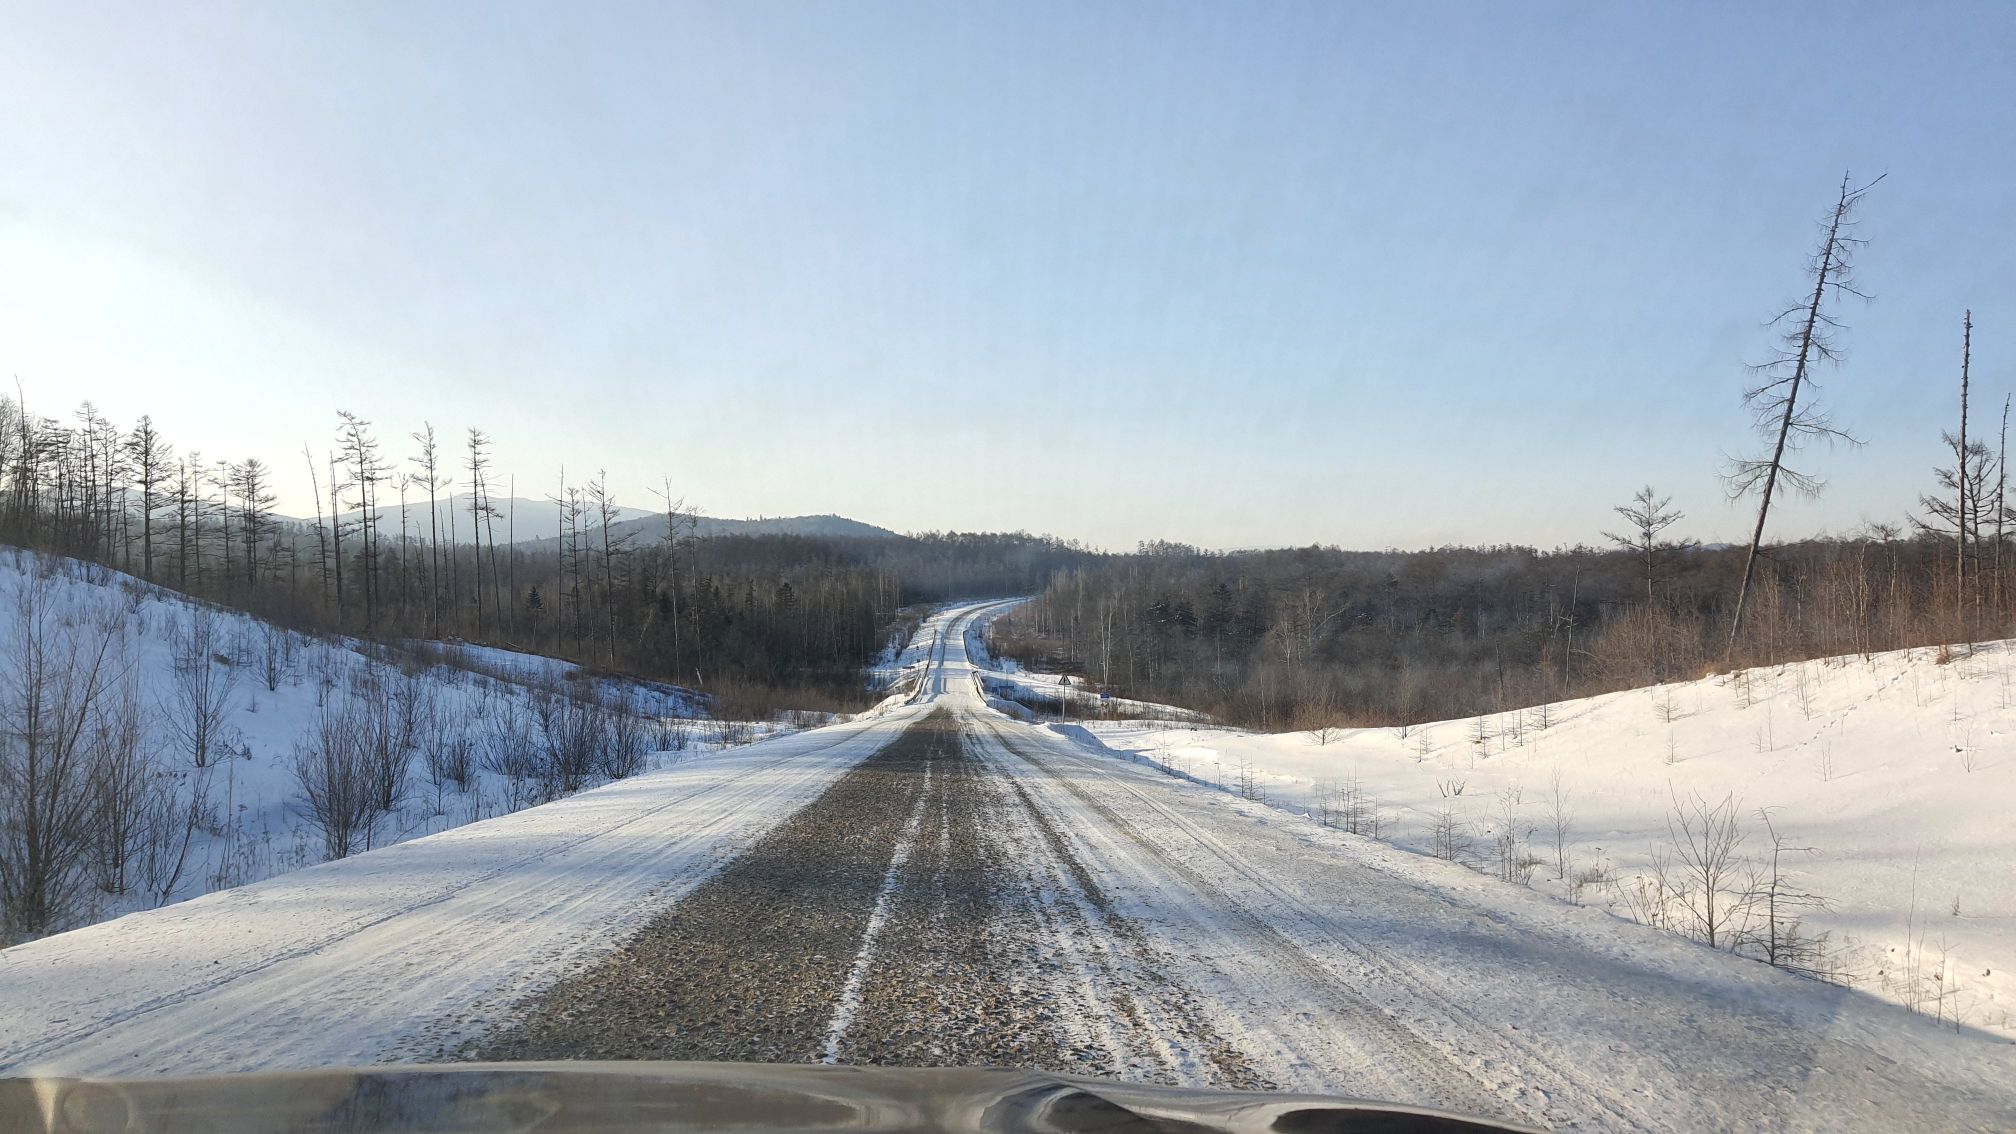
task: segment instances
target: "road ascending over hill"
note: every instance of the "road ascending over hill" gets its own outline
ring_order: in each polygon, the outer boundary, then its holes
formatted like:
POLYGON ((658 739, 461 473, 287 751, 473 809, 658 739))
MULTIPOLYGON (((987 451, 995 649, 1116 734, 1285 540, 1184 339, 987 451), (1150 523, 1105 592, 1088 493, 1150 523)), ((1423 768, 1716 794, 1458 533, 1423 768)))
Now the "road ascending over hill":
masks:
POLYGON ((1035 1066, 1148 1081, 1317 1091, 1423 1104, 1565 1128, 1680 1129, 2008 1128, 2012 1109, 2010 1049, 1947 1033, 1867 1000, 1485 879, 1122 761, 1066 729, 1033 725, 988 703, 979 685, 978 629, 1000 603, 942 611, 920 631, 909 697, 861 720, 749 747, 503 818, 0 953, 0 1068, 78 1073, 168 1073, 443 1059, 631 1058, 1035 1066))

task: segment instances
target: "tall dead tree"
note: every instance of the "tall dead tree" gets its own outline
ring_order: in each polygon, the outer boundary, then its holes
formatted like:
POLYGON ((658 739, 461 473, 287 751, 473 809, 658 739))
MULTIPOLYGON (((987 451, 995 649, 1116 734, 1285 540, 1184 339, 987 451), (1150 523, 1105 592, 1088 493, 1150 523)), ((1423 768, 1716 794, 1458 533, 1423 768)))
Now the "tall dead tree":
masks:
POLYGON ((76 507, 75 548, 88 556, 109 555, 117 546, 117 496, 116 487, 121 478, 123 449, 116 426, 87 399, 75 414, 80 426, 70 438, 78 462, 73 474, 76 507))
POLYGON ((665 572, 662 588, 669 610, 668 620, 671 632, 671 672, 681 673, 680 662, 680 613, 679 609, 680 583, 678 559, 682 528, 689 530, 694 526, 693 518, 686 508, 684 500, 673 496, 669 476, 663 479, 662 497, 665 502, 666 529, 663 538, 661 562, 665 572))
MULTIPOLYGON (((474 607, 478 634, 483 631, 483 548, 486 523, 495 513, 488 496, 487 474, 490 464, 486 451, 489 444, 488 437, 476 428, 468 430, 468 463, 470 495, 469 505, 475 549, 474 592, 474 607)), ((493 592, 495 588, 494 552, 494 530, 492 536, 493 592)), ((501 630, 501 599, 497 603, 499 617, 497 622, 501 630)))
POLYGON ((494 504, 494 500, 486 483, 483 523, 489 546, 494 623, 500 633, 505 630, 505 619, 502 584, 499 568, 498 551, 495 538, 495 523, 502 513, 494 504))
POLYGON ((188 460, 178 463, 176 477, 171 494, 176 522, 177 586, 184 591, 188 590, 193 525, 198 518, 197 499, 191 469, 191 463, 200 463, 198 454, 192 451, 188 460))
POLYGON ((393 477, 398 490, 400 525, 397 556, 398 606, 397 622, 403 627, 410 624, 411 577, 416 568, 409 540, 409 489, 416 481, 415 477, 400 470, 393 477))
POLYGON ((557 522, 555 543, 558 580, 554 590, 554 595, 558 605, 556 613, 556 640, 565 633, 569 598, 566 586, 568 561, 569 516, 567 507, 568 495, 565 470, 563 465, 560 470, 560 483, 558 495, 547 497, 556 507, 557 522))
POLYGON ((217 562, 226 600, 230 600, 236 579, 234 556, 236 547, 233 524, 234 514, 230 505, 232 486, 232 464, 227 460, 219 460, 212 468, 208 481, 219 491, 214 513, 218 553, 217 562))
POLYGON ((440 482, 437 447, 432 423, 423 423, 423 430, 412 435, 421 448, 420 454, 412 460, 422 471, 416 479, 427 487, 429 496, 429 577, 428 584, 431 636, 437 639, 441 636, 440 620, 441 608, 439 579, 440 573, 440 532, 438 516, 438 489, 440 482))
POLYGON ((360 537, 360 553, 366 630, 374 628, 382 595, 380 575, 381 547, 379 489, 390 469, 380 458, 378 442, 369 430, 369 422, 348 411, 339 411, 339 443, 357 494, 353 501, 358 513, 357 526, 360 537))
MULTIPOLYGON (((193 575, 193 585, 200 590, 205 586, 205 561, 204 557, 205 521, 208 510, 208 499, 205 487, 207 465, 199 451, 192 449, 189 454, 179 487, 186 495, 188 518, 183 551, 193 575)), ((185 582, 182 588, 186 590, 189 584, 185 582)))
POLYGON ((602 578, 604 614, 605 657, 612 665, 617 634, 616 615, 616 581, 615 566, 618 559, 627 553, 632 533, 615 534, 613 530, 619 519, 620 510, 608 487, 606 470, 598 470, 597 477, 589 483, 589 495, 593 520, 599 531, 601 542, 598 555, 602 578))
POLYGON ((244 577, 248 587, 256 586, 260 548, 267 543, 274 529, 272 510, 277 498, 270 486, 270 471, 258 457, 252 457, 229 466, 228 478, 238 499, 238 532, 244 556, 244 577))
POLYGON ((330 607, 331 574, 329 536, 323 525, 321 493, 314 460, 308 446, 304 444, 303 453, 311 479, 311 494, 314 498, 316 511, 315 530, 317 541, 320 588, 324 610, 330 607))
POLYGON ((1959 430, 1941 432, 1942 443, 1954 454, 1954 466, 1935 469, 1936 483, 1945 493, 1922 496, 1920 502, 1928 517, 1912 519, 1914 526, 1928 537, 1950 538, 1954 553, 1952 610, 1956 632, 1969 629, 1968 607, 1980 604, 1981 536, 1991 522, 2000 525, 2001 491, 1990 484, 1999 475, 1997 458, 1980 439, 1968 437, 1970 405, 1971 310, 1963 315, 1963 348, 1961 364, 1959 430), (1989 513, 1988 497, 1995 497, 1995 516, 1989 513))
POLYGON ((2005 526, 2008 515, 2006 500, 2007 477, 2006 464, 2007 441, 2011 396, 2005 395, 1996 463, 1996 485, 1993 517, 1995 530, 1992 559, 1993 597, 1994 610, 1998 617, 2004 609, 2005 595, 2003 576, 2003 552, 2005 540, 2005 526))
POLYGON ((1750 368, 1759 379, 1745 390, 1744 399, 1760 436, 1772 442, 1769 457, 1733 459, 1724 479, 1732 499, 1758 492, 1760 501, 1731 623, 1728 648, 1733 652, 1741 628, 1770 509, 1781 483, 1810 495, 1819 493, 1825 482, 1785 465, 1785 457, 1813 439, 1860 442, 1834 424, 1812 397, 1818 387, 1811 374, 1817 362, 1838 362, 1842 357, 1833 335, 1842 326, 1824 309, 1828 300, 1844 294, 1869 299, 1852 285, 1851 253, 1867 241, 1852 237, 1853 211, 1861 199, 1882 177, 1854 189, 1845 173, 1836 203, 1824 223, 1824 236, 1810 263, 1814 286, 1809 298, 1780 312, 1768 325, 1779 326, 1791 323, 1774 358, 1750 368))
POLYGON ((127 438, 126 444, 134 485, 139 491, 140 538, 142 547, 142 576, 150 581, 154 578, 153 530, 155 513, 161 502, 162 491, 168 480, 173 447, 160 437, 149 416, 143 415, 127 438))
MULTIPOLYGON (((1968 477, 1963 475, 1956 478, 1957 503, 1956 516, 1961 520, 1956 525, 1955 600, 1956 620, 1964 618, 1968 525, 1968 477)), ((1971 355, 1971 308, 1963 312, 1963 351, 1960 373, 1960 414, 1956 450, 1961 456, 1961 467, 1964 473, 1966 463, 1965 456, 1969 451, 1967 431, 1970 389, 1969 374, 1971 355)))
POLYGON ((554 500, 558 508, 558 538, 560 615, 564 623, 556 632, 571 633, 575 650, 580 650, 585 629, 583 579, 588 570, 587 506, 582 489, 566 484, 563 468, 560 493, 554 500))
POLYGON ((331 539, 331 562, 333 569, 335 616, 338 626, 342 624, 345 611, 345 597, 343 567, 343 543, 345 532, 345 525, 342 519, 341 492, 346 486, 338 477, 339 466, 336 455, 332 450, 328 455, 331 539))

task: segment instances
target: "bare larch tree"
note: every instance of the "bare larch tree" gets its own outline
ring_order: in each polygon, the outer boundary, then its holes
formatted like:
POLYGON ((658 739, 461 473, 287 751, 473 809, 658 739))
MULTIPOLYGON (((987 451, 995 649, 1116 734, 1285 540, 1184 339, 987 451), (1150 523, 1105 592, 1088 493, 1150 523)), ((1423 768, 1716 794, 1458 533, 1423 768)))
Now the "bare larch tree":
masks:
POLYGON ((2005 540, 2005 526, 2008 515, 2006 500, 2007 477, 2006 462, 2007 441, 2011 396, 2005 395, 1996 461, 1996 477, 1995 502, 1993 511, 1994 535, 1992 554, 1993 601, 1995 610, 2002 611, 2004 599, 2003 568, 2003 551, 2005 540))
POLYGON ((1666 529, 1685 516, 1680 510, 1670 508, 1671 497, 1660 498, 1648 484, 1635 495, 1631 504, 1613 508, 1615 512, 1630 522, 1631 530, 1624 534, 1605 532, 1605 537, 1621 547, 1631 550, 1642 562, 1648 607, 1656 601, 1655 587, 1659 578, 1670 566, 1671 557, 1696 545, 1694 540, 1668 541, 1659 538, 1666 529))
POLYGON ((1827 301, 1844 293, 1867 299, 1852 283, 1851 253, 1867 241, 1852 237, 1854 208, 1882 177, 1854 189, 1845 173, 1836 203, 1824 223, 1824 237, 1810 260, 1814 286, 1809 298, 1780 312, 1769 325, 1789 325, 1773 358, 1750 368, 1758 380, 1743 392, 1759 435, 1772 443, 1768 457, 1733 459, 1724 477, 1732 499, 1758 492, 1760 501, 1731 623, 1729 645, 1733 651, 1741 626, 1769 512, 1781 482, 1802 492, 1816 495, 1824 482, 1785 465, 1785 456, 1813 439, 1858 441, 1833 423, 1812 397, 1818 387, 1811 374, 1818 361, 1838 362, 1842 356, 1833 338, 1840 325, 1825 309, 1827 301))
POLYGON ((420 447, 420 454, 411 460, 422 470, 415 479, 427 488, 429 508, 429 569, 428 582, 430 635, 438 639, 441 635, 440 558, 440 530, 438 512, 438 490, 441 482, 435 433, 431 423, 423 423, 423 430, 412 435, 420 447))
POLYGON ((1981 439, 1969 437, 1971 337, 1971 310, 1963 315, 1963 348, 1960 371, 1960 406, 1958 432, 1942 430, 1941 441, 1954 456, 1954 465, 1935 469, 1935 479, 1942 492, 1921 496, 1920 503, 1927 515, 1923 518, 1913 517, 1913 525, 1928 538, 1950 539, 1955 556, 1952 577, 1952 613, 1955 631, 1968 628, 1968 603, 1979 604, 1982 566, 1981 538, 1991 523, 1999 528, 2002 492, 1993 483, 1999 475, 1998 458, 1981 439))
POLYGON ((169 478, 172 447, 160 437, 149 416, 143 414, 127 438, 126 445, 135 486, 139 493, 143 577, 151 581, 154 577, 153 532, 155 513, 160 506, 163 489, 169 478))

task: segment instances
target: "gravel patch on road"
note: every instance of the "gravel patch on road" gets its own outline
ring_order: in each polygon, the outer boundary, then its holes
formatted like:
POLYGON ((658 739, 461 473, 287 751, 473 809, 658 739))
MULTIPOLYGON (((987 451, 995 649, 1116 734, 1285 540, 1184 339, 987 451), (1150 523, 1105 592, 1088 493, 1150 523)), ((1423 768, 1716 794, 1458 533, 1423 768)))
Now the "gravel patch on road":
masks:
POLYGON ((586 1059, 679 1059, 790 1062, 817 1059, 902 831, 924 788, 938 717, 913 728, 837 780, 824 794, 662 914, 606 960, 535 997, 520 1020, 468 1054, 491 1060, 586 1059))
POLYGON ((840 1063, 927 1066, 961 1064, 1084 1070, 1064 1036, 1066 1019, 1089 1007, 1060 999, 1038 972, 1026 943, 1035 927, 1027 915, 1028 895, 1015 884, 990 833, 1021 817, 1006 813, 982 763, 968 754, 957 729, 947 721, 932 734, 932 781, 923 801, 917 841, 895 872, 888 922, 867 947, 872 955, 859 1009, 838 1049, 840 1063))

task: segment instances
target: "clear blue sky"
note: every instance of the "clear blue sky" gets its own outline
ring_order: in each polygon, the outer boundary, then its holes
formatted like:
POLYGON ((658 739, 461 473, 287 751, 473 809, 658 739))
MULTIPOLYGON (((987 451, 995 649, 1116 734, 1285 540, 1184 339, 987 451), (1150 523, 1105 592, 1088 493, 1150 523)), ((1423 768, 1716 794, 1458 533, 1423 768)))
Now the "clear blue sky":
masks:
POLYGON ((1827 400, 1868 446, 1810 456, 1829 493, 1786 511, 1780 535, 1900 518, 1925 488, 1954 408, 1960 310, 1976 310, 1976 387, 1987 418, 2016 379, 2016 5, 1262 4, 41 5, 3 2, 0 9, 0 362, 44 413, 89 397, 122 421, 148 411, 185 447, 279 463, 292 509, 306 510, 300 445, 326 445, 338 407, 359 411, 395 440, 421 425, 486 428, 524 496, 546 491, 558 468, 605 468, 634 504, 663 477, 715 515, 839 512, 900 529, 1026 527, 1118 546, 1154 536, 1225 546, 1320 542, 1359 546, 1592 540, 1642 481, 1674 494, 1695 536, 1738 539, 1747 507, 1723 503, 1718 455, 1747 445, 1743 364, 1769 349, 1761 320, 1801 290, 1804 259, 1842 171, 1889 177, 1866 202, 1861 280, 1877 302, 1846 308, 1848 365, 1827 377, 1827 400))

